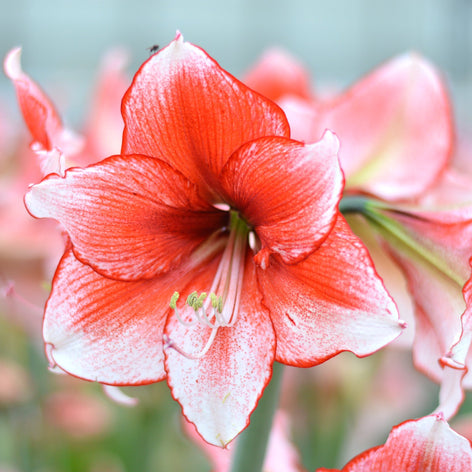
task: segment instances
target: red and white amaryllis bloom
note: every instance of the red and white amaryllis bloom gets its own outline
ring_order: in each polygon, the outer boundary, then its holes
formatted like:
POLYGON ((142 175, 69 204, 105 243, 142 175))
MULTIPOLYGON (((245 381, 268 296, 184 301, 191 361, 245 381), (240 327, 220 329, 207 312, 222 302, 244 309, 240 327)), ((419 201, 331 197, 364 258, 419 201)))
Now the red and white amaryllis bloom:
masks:
POLYGON ((316 472, 419 472, 463 472, 472 470, 472 450, 470 441, 453 431, 441 415, 430 415, 417 420, 411 420, 403 423, 393 428, 385 444, 368 450, 358 456, 351 461, 341 470, 320 468, 316 472))
POLYGON ((277 105, 246 87, 225 71, 201 49, 188 43, 178 33, 177 38, 142 65, 122 101, 122 111, 125 125, 121 155, 115 155, 85 169, 69 169, 63 177, 52 174, 30 189, 25 199, 28 210, 36 217, 51 217, 60 221, 69 234, 71 244, 58 267, 45 311, 44 334, 49 360, 73 375, 111 385, 138 385, 167 379, 173 395, 182 406, 184 415, 207 441, 223 447, 249 424, 249 416, 270 379, 274 361, 296 366, 313 366, 347 349, 362 357, 384 346, 402 331, 395 306, 374 269, 367 252, 337 211, 344 180, 337 160, 338 140, 328 131, 318 143, 307 145, 290 139, 286 117, 277 105))

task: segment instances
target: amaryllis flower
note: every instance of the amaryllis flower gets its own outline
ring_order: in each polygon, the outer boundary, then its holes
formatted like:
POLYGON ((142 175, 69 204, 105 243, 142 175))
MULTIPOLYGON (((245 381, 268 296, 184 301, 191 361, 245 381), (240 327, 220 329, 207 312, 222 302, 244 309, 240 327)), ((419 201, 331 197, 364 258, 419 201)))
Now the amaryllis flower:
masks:
POLYGON ((248 425, 249 417, 271 376, 273 361, 296 366, 313 366, 346 349, 364 357, 394 339, 401 330, 394 305, 373 268, 365 248, 351 232, 337 209, 344 182, 337 158, 338 140, 328 131, 318 143, 308 145, 289 139, 289 126, 280 108, 227 74, 205 51, 185 42, 179 33, 176 39, 142 65, 122 101, 124 124, 122 153, 84 169, 69 169, 64 176, 51 175, 29 190, 25 204, 35 217, 51 217, 60 221, 69 234, 71 244, 58 267, 46 307, 43 332, 49 360, 75 376, 112 385, 138 385, 167 379, 173 395, 182 406, 184 415, 207 441, 223 447, 248 425))
MULTIPOLYGON (((417 420, 408 421, 393 428, 385 444, 368 450, 358 456, 348 463, 340 472, 415 472, 419 471, 428 472, 463 472, 472 470, 472 450, 470 441, 453 431, 441 415, 430 415, 417 420)), ((336 472, 336 469, 329 469, 321 468, 316 472, 336 472)))

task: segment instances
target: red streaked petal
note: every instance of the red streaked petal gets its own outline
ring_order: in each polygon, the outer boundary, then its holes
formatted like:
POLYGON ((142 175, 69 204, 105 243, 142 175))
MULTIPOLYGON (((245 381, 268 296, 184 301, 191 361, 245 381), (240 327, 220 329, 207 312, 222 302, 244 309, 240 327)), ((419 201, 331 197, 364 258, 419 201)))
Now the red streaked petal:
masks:
POLYGON ((314 139, 326 128, 332 129, 339 137, 342 144, 340 152, 341 165, 346 175, 346 186, 372 193, 388 200, 411 198, 417 196, 433 184, 447 163, 451 155, 453 140, 452 114, 447 92, 438 73, 431 64, 418 55, 408 54, 396 58, 377 69, 335 100, 324 105, 315 119, 318 129, 314 139))
POLYGON ((275 135, 289 137, 289 128, 285 116, 277 105, 248 88, 224 70, 200 48, 184 41, 181 35, 145 62, 135 76, 132 85, 123 98, 122 111, 125 125, 122 154, 142 154, 160 158, 181 171, 187 178, 196 183, 207 182, 209 194, 213 194, 210 188, 226 161, 237 148, 248 141, 259 137, 275 135))
MULTIPOLYGON (((234 326, 219 328, 210 350, 201 358, 196 360, 188 359, 174 349, 168 348, 165 352, 165 367, 168 374, 168 382, 174 398, 181 404, 185 417, 196 426, 199 433, 207 442, 221 447, 226 445, 249 424, 249 416, 255 408, 264 388, 270 380, 275 350, 275 339, 273 329, 267 311, 263 308, 255 279, 254 268, 250 256, 247 256, 244 284, 238 318, 234 326)), ((175 316, 169 316, 165 332, 170 339, 187 354, 195 354, 201 352, 211 333, 211 329, 200 324, 189 328, 182 325, 175 316)), ((198 277, 194 277, 191 284, 186 291, 208 291, 219 261, 215 260, 213 264, 208 266, 198 277)))
POLYGON ((199 197, 197 188, 184 177, 162 161, 144 156, 114 156, 85 169, 72 169, 67 171, 64 178, 52 175, 30 189, 25 198, 28 210, 36 217, 50 217, 59 220, 69 232, 76 256, 83 262, 89 264, 104 275, 123 280, 135 280, 141 278, 150 278, 177 265, 182 258, 189 254, 218 228, 224 224, 225 213, 215 210, 199 197))
POLYGON ((343 351, 351 351, 358 356, 366 356, 386 345, 400 334, 402 327, 397 318, 397 310, 376 272, 366 249, 352 233, 343 218, 339 216, 335 227, 320 248, 303 261, 294 265, 284 265, 278 257, 274 257, 266 270, 258 270, 258 280, 264 296, 263 300, 270 312, 277 339, 277 350, 276 361, 295 366, 310 366, 318 364, 343 351))
POLYGON ((293 263, 304 258, 318 247, 334 226, 338 212, 337 208, 343 187, 343 175, 338 163, 337 153, 339 145, 337 138, 330 132, 326 132, 322 139, 318 143, 307 145, 284 138, 262 138, 242 146, 228 161, 221 174, 221 184, 235 207, 254 229, 261 242, 262 255, 268 251, 276 253, 287 263, 293 263))
POLYGON ((23 73, 21 66, 21 48, 15 48, 10 51, 6 57, 4 63, 5 74, 13 81, 16 91, 19 104, 26 124, 32 135, 34 141, 40 143, 45 150, 51 150, 57 135, 62 132, 62 125, 59 116, 50 100, 35 82, 27 75, 23 73))
MULTIPOLYGON (((420 471, 435 472, 463 472, 472 470, 472 449, 469 441, 452 430, 441 415, 431 415, 419 419, 405 422, 393 428, 385 445, 368 450, 358 456, 347 464, 340 472, 416 472, 420 471)), ((318 469, 318 472, 325 472, 330 469, 318 469)))
POLYGON ((56 364, 69 373, 80 378, 116 385, 144 384, 161 380, 166 376, 163 363, 162 337, 169 300, 175 288, 170 280, 165 286, 160 280, 129 282, 123 282, 105 278, 77 260, 69 250, 64 256, 57 270, 54 280, 51 294, 46 306, 43 330, 43 335, 50 362, 56 364))

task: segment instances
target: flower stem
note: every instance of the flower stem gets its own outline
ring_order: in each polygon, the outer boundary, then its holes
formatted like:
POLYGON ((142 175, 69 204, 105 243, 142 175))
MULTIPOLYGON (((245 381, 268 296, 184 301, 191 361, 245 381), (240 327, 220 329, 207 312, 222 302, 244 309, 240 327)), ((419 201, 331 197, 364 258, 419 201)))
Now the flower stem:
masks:
POLYGON ((263 466, 274 414, 278 405, 279 395, 283 371, 283 365, 274 361, 272 378, 257 406, 251 417, 251 422, 247 429, 241 433, 237 441, 236 449, 232 463, 231 472, 261 472, 263 466))
POLYGON ((363 213, 368 202, 368 198, 363 196, 350 196, 346 195, 342 197, 342 198, 339 204, 339 208, 340 212, 344 214, 351 213, 363 213))

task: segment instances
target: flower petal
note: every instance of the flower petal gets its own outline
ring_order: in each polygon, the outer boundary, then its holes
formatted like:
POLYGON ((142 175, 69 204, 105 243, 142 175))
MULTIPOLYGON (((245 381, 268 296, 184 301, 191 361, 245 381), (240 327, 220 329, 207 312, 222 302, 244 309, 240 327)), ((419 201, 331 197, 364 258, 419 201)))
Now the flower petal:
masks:
POLYGON ((21 48, 15 48, 10 51, 6 57, 4 63, 5 74, 13 81, 16 91, 19 104, 26 124, 32 135, 34 142, 38 142, 46 150, 51 150, 54 142, 62 130, 62 125, 59 116, 50 100, 34 81, 27 75, 23 73, 21 66, 21 48))
MULTIPOLYGON (((419 471, 436 472, 462 472, 472 470, 472 449, 469 441, 452 430, 441 415, 430 415, 417 420, 411 420, 401 424, 392 429, 385 445, 368 450, 358 456, 347 464, 340 472, 415 472, 419 471)), ((329 469, 318 469, 318 472, 327 472, 329 469)))
MULTIPOLYGON (((249 416, 255 408, 264 388, 270 380, 275 350, 275 338, 272 326, 267 312, 262 306, 255 279, 254 268, 251 258, 247 256, 243 293, 237 321, 233 327, 219 328, 209 351, 201 359, 188 359, 172 348, 165 349, 165 364, 172 395, 182 405, 183 413, 189 422, 194 423, 199 433, 207 442, 221 447, 227 444, 249 424, 249 416)), ((200 324, 187 328, 171 315, 165 329, 167 336, 177 344, 179 348, 189 354, 201 352, 211 333, 211 329, 200 324)), ((187 291, 208 291, 217 267, 218 259, 213 264, 193 280, 187 291)))
POLYGON ((28 210, 36 217, 50 217, 59 220, 68 231, 77 257, 104 275, 123 280, 133 280, 153 277, 174 267, 224 223, 226 216, 201 199, 195 186, 164 162, 144 156, 114 156, 85 169, 69 169, 63 179, 53 174, 30 189, 25 199, 28 210))
POLYGON ((75 376, 108 384, 119 385, 143 384, 162 380, 166 376, 163 364, 162 337, 169 298, 175 289, 170 282, 166 286, 160 281, 121 282, 102 277, 88 266, 80 263, 69 250, 64 256, 57 270, 54 280, 51 294, 46 306, 43 330, 43 334, 50 363, 59 365, 62 369, 75 376))
POLYGON ((343 218, 339 216, 335 227, 320 248, 303 261, 294 265, 284 265, 278 257, 274 257, 266 270, 258 269, 258 279, 264 296, 263 300, 270 312, 277 339, 277 350, 276 361, 295 366, 310 366, 318 364, 347 349, 359 356, 369 355, 394 339, 400 334, 403 325, 398 321, 396 307, 384 287, 365 248, 349 229, 343 218))
POLYGON ((409 54, 398 57, 379 68, 334 100, 322 106, 319 115, 315 116, 318 129, 313 138, 319 136, 324 129, 329 128, 338 135, 342 144, 340 152, 341 165, 346 175, 346 186, 372 193, 384 199, 396 200, 415 197, 434 183, 451 156, 453 137, 452 115, 448 95, 437 71, 426 60, 415 54, 409 54))
POLYGON ((5 74, 12 80, 15 87, 18 101, 25 122, 33 138, 33 152, 44 151, 49 152, 56 148, 58 153, 74 154, 80 151, 83 145, 82 139, 69 130, 64 128, 60 118, 54 106, 48 97, 34 81, 26 74, 22 71, 21 64, 21 48, 15 48, 10 51, 5 58, 4 65, 5 74))
POLYGON ((277 105, 248 88, 225 71, 201 49, 184 41, 180 33, 176 39, 145 62, 136 75, 130 88, 123 98, 122 111, 125 123, 122 154, 142 154, 159 158, 169 163, 179 170, 194 183, 207 184, 208 193, 214 195, 210 188, 226 161, 237 148, 248 141, 259 137, 275 135, 288 137, 290 131, 284 114, 277 105))
MULTIPOLYGON (((343 187, 343 175, 338 163, 337 153, 339 145, 337 138, 329 130, 318 143, 307 145, 284 138, 262 138, 242 146, 228 161, 221 174, 221 183, 231 202, 254 229, 260 240, 262 253, 266 258, 269 251, 276 253, 287 263, 293 263, 302 259, 315 250, 327 236, 334 225, 338 213, 337 208, 343 187)), ((262 265, 268 264, 266 259, 262 265)))
POLYGON ((472 352, 471 348, 472 340, 472 278, 470 278, 465 285, 463 289, 464 298, 466 303, 466 308, 461 318, 461 326, 462 330, 459 339, 452 345, 450 349, 440 360, 444 370, 441 381, 440 402, 437 411, 443 412, 446 418, 452 417, 458 410, 464 399, 464 389, 471 389, 472 385, 472 373, 470 366, 472 363, 472 352))
POLYGON ((416 328, 413 352, 415 366, 437 382, 441 381, 443 371, 438 361, 449 349, 459 336, 461 331, 460 318, 465 308, 461 285, 451 279, 431 265, 412 254, 403 253, 391 247, 391 249, 407 278, 410 291, 414 297, 415 307, 416 328))
POLYGON ((165 377, 162 340, 165 320, 169 310, 169 302, 174 292, 184 287, 192 278, 193 272, 221 251, 224 240, 219 240, 207 251, 199 251, 186 260, 177 270, 154 279, 128 282, 105 278, 75 258, 71 250, 66 251, 58 267, 53 281, 51 294, 46 305, 43 329, 43 335, 48 356, 52 364, 75 376, 112 385, 136 385, 159 381, 165 377))
POLYGON ((413 344, 415 332, 415 309, 411 294, 409 293, 406 277, 394 258, 389 251, 384 240, 378 235, 373 227, 367 223, 362 215, 354 214, 346 214, 346 219, 350 227, 353 231, 361 240, 368 250, 369 254, 373 261, 376 271, 382 279, 387 290, 395 302, 401 319, 406 322, 406 329, 401 333, 403 334, 394 341, 395 346, 404 348, 411 350, 413 344))

